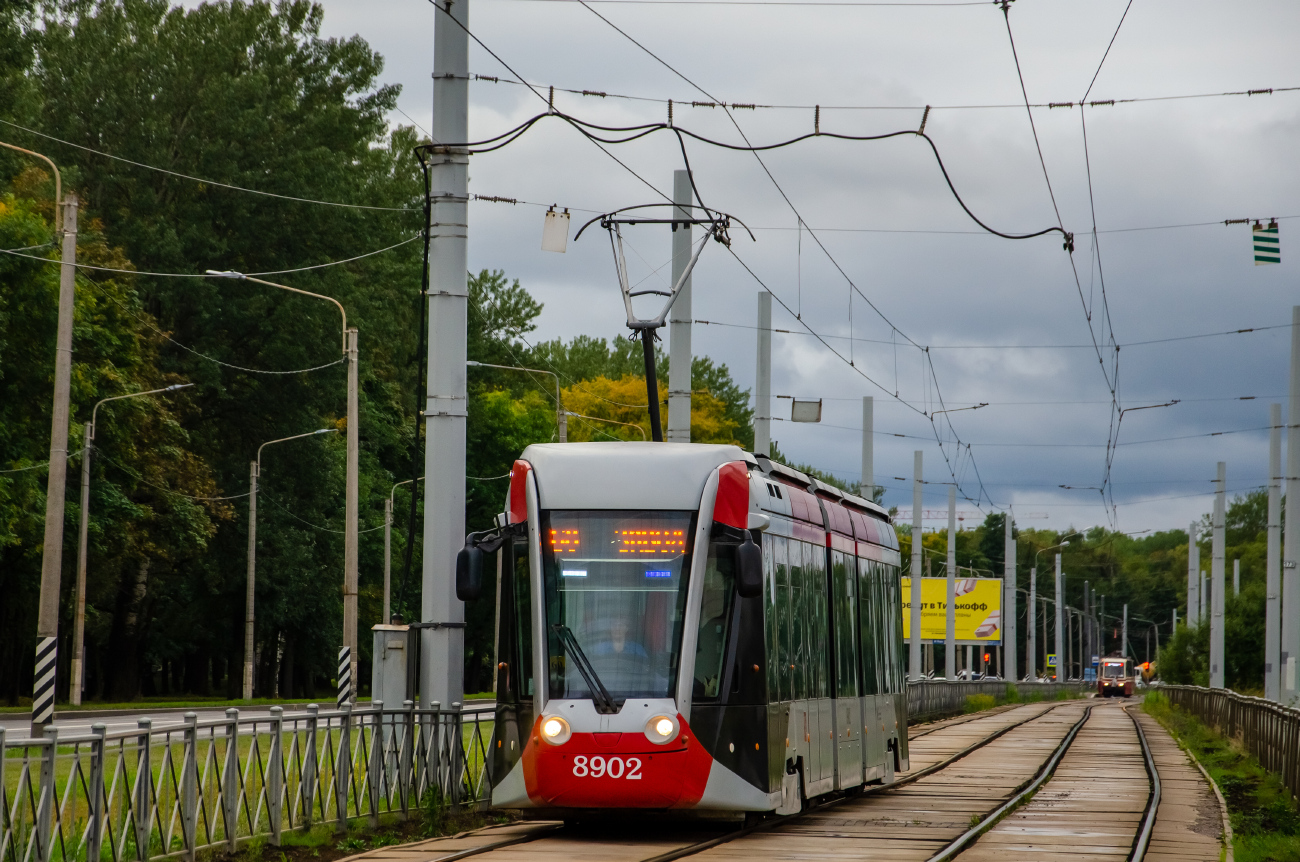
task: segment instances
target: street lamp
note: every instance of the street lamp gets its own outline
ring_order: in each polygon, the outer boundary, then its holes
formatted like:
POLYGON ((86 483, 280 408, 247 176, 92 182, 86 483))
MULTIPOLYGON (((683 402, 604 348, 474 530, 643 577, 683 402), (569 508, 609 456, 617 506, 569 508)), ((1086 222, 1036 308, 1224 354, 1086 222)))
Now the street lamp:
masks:
POLYGON ((106 398, 97 402, 92 409, 92 419, 85 424, 83 438, 80 524, 77 576, 75 590, 75 604, 73 654, 70 671, 70 701, 72 705, 80 705, 83 685, 84 661, 84 620, 88 549, 88 522, 92 451, 95 432, 97 411, 102 404, 113 401, 175 391, 195 385, 190 383, 172 385, 158 389, 106 398))
POLYGON ((391 623, 390 587, 391 583, 391 530, 393 521, 394 505, 394 495, 397 487, 417 481, 423 480, 424 476, 417 479, 405 480, 394 484, 390 491, 390 495, 385 504, 385 558, 383 604, 383 622, 386 626, 391 623))
POLYGON ((470 367, 484 367, 507 370, 514 370, 540 374, 547 374, 555 378, 556 399, 557 436, 559 442, 563 443, 567 442, 567 414, 563 409, 561 403, 559 376, 555 372, 518 366, 510 366, 479 362, 467 359, 466 365, 470 367))
MULTIPOLYGON (((1026 662, 1026 678, 1037 678, 1036 658, 1037 654, 1037 634, 1035 618, 1037 611, 1036 563, 1038 555, 1044 552, 1069 545, 1068 539, 1080 534, 1076 532, 1068 535, 1058 544, 1041 549, 1034 555, 1034 564, 1031 568, 1028 613, 1028 631, 1026 662)), ((1044 640, 1046 636, 1044 628, 1044 640)))
POLYGON ((343 601, 343 645, 348 648, 351 662, 350 679, 356 681, 358 659, 357 636, 358 550, 359 446, 358 369, 358 332, 356 328, 348 328, 345 309, 339 301, 331 297, 246 275, 240 272, 207 270, 207 276, 244 280, 331 302, 338 308, 342 317, 342 347, 347 366, 347 401, 345 507, 345 563, 343 601))
POLYGON ((242 693, 243 700, 252 700, 253 688, 254 621, 256 525, 258 482, 260 475, 260 460, 263 448, 270 445, 311 436, 337 432, 337 428, 326 428, 265 442, 258 447, 256 459, 250 465, 249 518, 247 564, 245 642, 242 693))

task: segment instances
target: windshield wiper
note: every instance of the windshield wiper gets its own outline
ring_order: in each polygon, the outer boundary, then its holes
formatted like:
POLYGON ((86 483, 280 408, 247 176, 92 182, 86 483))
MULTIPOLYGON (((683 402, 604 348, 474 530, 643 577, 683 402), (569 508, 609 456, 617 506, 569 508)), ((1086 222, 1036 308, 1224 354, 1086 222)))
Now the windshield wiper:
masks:
POLYGON ((603 684, 582 649, 571 629, 565 624, 555 624, 551 627, 557 634, 561 642, 572 658, 577 669, 587 684, 598 714, 616 714, 621 710, 603 684))

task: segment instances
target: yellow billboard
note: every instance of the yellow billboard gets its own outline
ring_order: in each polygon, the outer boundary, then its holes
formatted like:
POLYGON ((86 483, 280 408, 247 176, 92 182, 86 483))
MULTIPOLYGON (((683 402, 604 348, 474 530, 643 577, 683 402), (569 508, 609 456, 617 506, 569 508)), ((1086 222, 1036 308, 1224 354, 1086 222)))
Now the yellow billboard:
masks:
MULTIPOLYGON (((955 584, 955 641, 961 644, 997 643, 1002 642, 1001 608, 1002 578, 957 578, 955 584)), ((947 579, 938 577, 921 578, 921 639, 943 643, 946 639, 947 579)), ((904 638, 911 638, 911 578, 902 577, 902 610, 904 638)))

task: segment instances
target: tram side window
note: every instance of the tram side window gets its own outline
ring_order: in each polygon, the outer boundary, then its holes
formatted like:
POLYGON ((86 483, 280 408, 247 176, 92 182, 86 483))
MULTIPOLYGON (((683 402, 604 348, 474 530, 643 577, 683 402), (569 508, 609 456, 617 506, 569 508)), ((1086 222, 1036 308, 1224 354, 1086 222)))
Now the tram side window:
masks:
POLYGON ((765 649, 767 686, 770 701, 775 702, 780 700, 780 677, 779 640, 776 610, 777 583, 776 550, 776 537, 765 533, 762 538, 764 586, 763 590, 765 634, 765 649))
POLYGON ((879 650, 878 671, 882 693, 896 693, 892 674, 893 651, 890 646, 892 635, 892 624, 890 620, 888 601, 887 569, 881 562, 873 561, 872 566, 875 591, 875 614, 876 638, 879 650))
POLYGON ((858 559, 860 641, 862 650, 863 695, 873 695, 881 693, 881 689, 878 670, 879 654, 873 595, 873 563, 865 558, 858 559))
POLYGON ((808 613, 806 563, 804 549, 806 543, 791 540, 789 547, 791 588, 789 605, 791 638, 790 661, 792 668, 792 682, 791 693, 792 699, 801 700, 809 697, 808 674, 808 665, 806 647, 808 623, 808 613))
POLYGON ((693 697, 708 700, 717 698, 726 654, 732 605, 735 594, 733 569, 735 552, 734 546, 710 543, 703 580, 693 691, 693 697))
POLYGON ((533 612, 532 608, 529 548, 527 542, 514 542, 512 546, 513 552, 513 591, 515 603, 514 611, 517 635, 516 672, 520 681, 519 693, 522 698, 532 698, 534 694, 534 673, 532 632, 533 612))
POLYGON ((833 551, 832 556, 832 578, 835 648, 836 698, 856 697, 858 693, 857 654, 855 647, 855 629, 854 618, 856 589, 855 585, 856 577, 852 558, 839 551, 833 551))
POLYGON ((775 604, 776 610, 779 671, 780 678, 779 697, 781 701, 788 701, 794 698, 793 680, 795 659, 791 621, 793 616, 792 607, 791 567, 789 561, 791 541, 783 537, 775 537, 777 583, 775 604))
POLYGON ((906 692, 906 686, 904 660, 904 647, 901 593, 901 569, 897 566, 886 566, 885 571, 892 595, 890 606, 890 612, 892 616, 891 641, 894 657, 893 665, 894 677, 894 691, 901 694, 906 692))
POLYGON ((805 640, 809 667, 809 696, 815 698, 826 698, 831 696, 829 604, 827 590, 826 549, 821 546, 805 543, 805 574, 807 578, 807 597, 809 604, 807 619, 811 629, 805 640))

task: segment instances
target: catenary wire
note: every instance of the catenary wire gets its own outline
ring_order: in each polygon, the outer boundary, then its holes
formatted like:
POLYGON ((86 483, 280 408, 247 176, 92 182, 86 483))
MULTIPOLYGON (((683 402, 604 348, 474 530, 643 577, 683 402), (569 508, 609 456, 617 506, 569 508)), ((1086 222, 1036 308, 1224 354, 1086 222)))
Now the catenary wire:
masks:
POLYGON ((147 480, 135 470, 104 454, 97 446, 94 450, 94 459, 106 461, 122 470, 135 480, 170 495, 201 502, 213 502, 237 499, 250 496, 247 492, 235 495, 211 497, 190 495, 170 489, 147 480))

